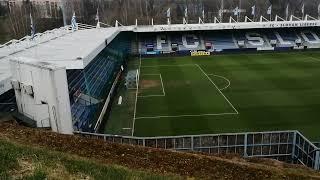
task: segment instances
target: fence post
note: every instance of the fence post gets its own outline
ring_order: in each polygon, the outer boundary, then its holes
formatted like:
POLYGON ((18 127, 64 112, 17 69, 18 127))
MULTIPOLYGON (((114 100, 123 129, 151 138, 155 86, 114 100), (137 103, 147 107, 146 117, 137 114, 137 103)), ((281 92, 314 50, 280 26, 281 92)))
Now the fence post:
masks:
POLYGON ((244 157, 248 157, 247 150, 247 145, 248 135, 249 134, 245 133, 244 138, 244 157))
POLYGON ((194 151, 194 136, 191 136, 191 151, 194 151))
POLYGON ((292 156, 292 161, 294 161, 295 157, 295 151, 296 143, 297 133, 295 130, 294 132, 292 146, 292 151, 291 158, 292 156))
POLYGON ((316 153, 315 160, 314 169, 316 170, 320 170, 320 150, 317 150, 316 153))

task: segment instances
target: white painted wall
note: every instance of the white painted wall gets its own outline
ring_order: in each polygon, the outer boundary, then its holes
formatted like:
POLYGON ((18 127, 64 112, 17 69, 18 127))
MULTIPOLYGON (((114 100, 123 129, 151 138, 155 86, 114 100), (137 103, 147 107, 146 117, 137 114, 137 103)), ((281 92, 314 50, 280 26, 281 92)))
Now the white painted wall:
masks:
POLYGON ((10 59, 10 64, 12 75, 12 81, 19 84, 21 89, 15 88, 16 99, 19 112, 32 119, 37 122, 37 127, 51 127, 52 131, 65 134, 72 134, 73 130, 71 112, 66 71, 65 67, 55 65, 45 62, 38 62, 33 59, 23 58, 18 58, 10 59), (33 89, 33 95, 28 94, 28 89, 33 89))

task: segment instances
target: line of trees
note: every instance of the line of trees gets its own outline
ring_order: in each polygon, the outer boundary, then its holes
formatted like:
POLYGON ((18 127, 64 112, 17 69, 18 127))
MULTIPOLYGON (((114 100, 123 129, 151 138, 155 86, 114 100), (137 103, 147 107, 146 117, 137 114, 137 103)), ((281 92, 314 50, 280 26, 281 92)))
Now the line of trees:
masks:
MULTIPOLYGON (((69 20, 74 10, 79 17, 78 18, 81 22, 93 24, 96 23, 94 21, 96 13, 96 9, 99 8, 100 21, 108 23, 113 25, 116 19, 125 25, 131 25, 135 23, 135 19, 138 19, 139 24, 151 24, 152 18, 156 24, 163 24, 167 22, 166 15, 166 11, 169 7, 171 10, 171 23, 181 23, 184 16, 184 9, 188 7, 188 15, 189 23, 194 23, 198 22, 198 17, 202 16, 203 9, 205 13, 205 22, 213 22, 215 17, 219 17, 219 10, 221 9, 232 10, 237 7, 245 11, 240 14, 239 20, 243 21, 245 16, 252 18, 251 12, 251 8, 254 4, 256 7, 255 20, 262 15, 268 18, 267 11, 268 7, 272 4, 272 14, 284 17, 286 16, 286 9, 289 4, 289 15, 294 15, 301 18, 303 16, 302 11, 302 7, 304 3, 305 14, 308 14, 314 17, 318 17, 318 10, 319 0, 68 0, 66 7, 69 20), (76 6, 80 9, 75 9, 76 6)), ((223 21, 228 21, 230 16, 233 16, 233 12, 223 13, 223 21)))
POLYGON ((130 25, 134 24, 137 18, 140 25, 151 24, 152 18, 155 24, 163 24, 167 22, 166 15, 167 8, 171 8, 171 23, 181 23, 184 16, 184 9, 188 7, 188 19, 189 23, 194 23, 198 22, 198 17, 202 16, 203 9, 205 13, 205 22, 213 22, 215 17, 219 17, 219 9, 229 10, 229 12, 223 13, 223 22, 228 21, 229 16, 233 16, 232 10, 237 7, 245 11, 240 13, 239 20, 243 21, 245 16, 252 18, 251 12, 251 8, 254 4, 256 7, 255 20, 262 15, 268 18, 267 11, 268 7, 272 4, 272 12, 273 16, 277 14, 282 17, 286 17, 286 8, 289 4, 289 15, 293 14, 298 17, 302 17, 302 7, 304 3, 305 13, 315 17, 319 17, 318 10, 319 0, 63 0, 59 6, 51 7, 56 15, 48 17, 43 14, 48 5, 44 3, 35 5, 28 0, 24 0, 21 5, 17 5, 9 9, 9 5, 0 5, 0 43, 4 42, 3 34, 11 38, 18 38, 30 33, 30 13, 32 14, 37 31, 40 32, 57 27, 62 26, 64 22, 69 24, 74 11, 77 17, 78 22, 90 24, 94 25, 96 23, 95 19, 97 8, 99 12, 100 21, 112 25, 118 20, 124 25, 130 25), (64 14, 65 22, 63 19, 64 14))
POLYGON ((9 2, 4 3, 0 4, 0 44, 1 44, 11 39, 18 39, 27 35, 31 33, 30 21, 30 14, 32 15, 33 21, 35 25, 37 32, 42 32, 46 30, 55 28, 63 25, 62 18, 62 9, 57 6, 52 5, 48 4, 39 4, 31 3, 30 0, 26 0, 15 4, 14 6, 9 4, 9 2), (50 10, 50 15, 48 15, 48 7, 50 10))

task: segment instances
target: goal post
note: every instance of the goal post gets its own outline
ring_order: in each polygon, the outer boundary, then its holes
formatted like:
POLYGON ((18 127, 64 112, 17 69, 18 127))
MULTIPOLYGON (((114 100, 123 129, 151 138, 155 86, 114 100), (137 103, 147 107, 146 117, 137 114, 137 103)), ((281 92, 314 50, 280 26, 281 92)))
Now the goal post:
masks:
POLYGON ((139 84, 139 80, 140 76, 139 69, 134 70, 128 71, 128 72, 125 79, 126 79, 125 85, 127 88, 128 89, 138 89, 139 84))

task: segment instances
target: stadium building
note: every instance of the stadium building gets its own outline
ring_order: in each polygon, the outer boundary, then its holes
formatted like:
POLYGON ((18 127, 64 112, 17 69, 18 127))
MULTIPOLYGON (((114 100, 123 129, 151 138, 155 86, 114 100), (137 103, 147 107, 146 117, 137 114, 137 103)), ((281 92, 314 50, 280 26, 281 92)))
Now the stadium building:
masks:
MULTIPOLYGON (((263 17, 257 22, 252 22, 247 17, 245 22, 237 22, 230 18, 230 22, 224 23, 220 22, 192 24, 172 24, 141 26, 137 25, 129 26, 123 26, 117 21, 115 27, 102 28, 83 24, 78 24, 36 34, 34 37, 27 36, 19 40, 13 40, 0 46, 0 88, 1 112, 11 112, 17 110, 16 117, 24 123, 41 128, 49 128, 56 132, 68 134, 78 133, 126 143, 186 151, 190 150, 210 152, 234 152, 249 156, 270 157, 297 163, 299 162, 315 169, 319 169, 320 161, 320 154, 319 149, 298 131, 269 132, 230 134, 215 136, 203 135, 143 138, 124 136, 117 140, 114 136, 96 134, 105 122, 107 114, 111 116, 114 102, 120 103, 127 100, 124 96, 118 99, 114 96, 118 91, 121 82, 125 81, 126 86, 132 86, 135 97, 133 120, 133 126, 128 128, 134 136, 134 121, 140 119, 155 119, 155 116, 150 117, 147 110, 138 118, 136 110, 141 104, 137 103, 139 85, 141 66, 141 58, 145 57, 192 56, 214 56, 220 54, 251 53, 283 51, 294 51, 320 49, 320 20, 307 15, 303 20, 293 16, 287 21, 277 16, 273 22, 263 17), (131 70, 127 60, 132 57, 138 57, 140 64, 131 70), (261 148, 258 154, 255 148, 261 148), (216 147, 213 142, 219 142, 216 147), (258 141, 255 137, 260 137, 258 141)), ((224 95, 209 76, 219 76, 207 74, 200 66, 195 65, 193 70, 198 72, 185 83, 189 86, 197 80, 195 76, 205 76, 215 87, 215 93, 220 95, 221 100, 215 97, 206 96, 206 98, 222 102, 220 107, 205 106, 204 110, 220 110, 215 114, 199 110, 199 114, 183 114, 184 110, 177 107, 172 107, 184 117, 199 117, 203 115, 213 116, 242 114, 224 95)), ((166 96, 163 80, 164 74, 158 72, 154 74, 151 70, 147 76, 157 76, 157 83, 152 79, 145 79, 146 86, 156 86, 158 81, 162 88, 161 92, 144 95, 144 97, 156 96, 161 97, 166 96)), ((166 110, 160 108, 160 117, 178 117, 165 114, 166 110)), ((167 70, 172 73, 177 70, 167 70)), ((181 67, 180 71, 187 71, 181 67)))

